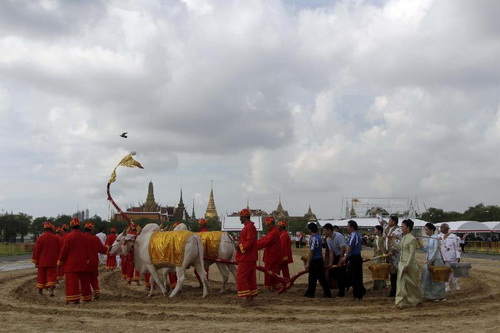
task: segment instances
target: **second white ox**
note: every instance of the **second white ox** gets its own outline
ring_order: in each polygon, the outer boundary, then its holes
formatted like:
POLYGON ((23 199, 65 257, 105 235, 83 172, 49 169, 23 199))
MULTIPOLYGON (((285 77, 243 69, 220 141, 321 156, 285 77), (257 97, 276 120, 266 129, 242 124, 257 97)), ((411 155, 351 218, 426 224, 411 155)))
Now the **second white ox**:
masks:
MULTIPOLYGON (((185 278, 185 273, 187 268, 194 266, 197 271, 204 272, 203 247, 200 237, 194 233, 187 238, 185 246, 183 261, 181 267, 176 267, 173 263, 152 264, 149 249, 149 242, 154 231, 159 231, 159 226, 153 222, 145 226, 134 241, 128 237, 124 237, 122 242, 117 238, 115 243, 119 242, 122 248, 122 253, 126 254, 130 252, 132 243, 135 243, 134 248, 134 267, 141 273, 150 272, 153 280, 159 287, 164 296, 167 291, 159 279, 158 270, 164 268, 171 269, 175 269, 177 277, 177 285, 168 297, 175 297, 182 288, 185 278)), ((208 293, 207 280, 205 274, 200 275, 203 287, 203 297, 207 297, 208 293)), ((153 291, 152 287, 148 296, 152 296, 153 291)))
MULTIPOLYGON (((231 235, 224 231, 221 236, 216 259, 232 260, 233 262, 235 259, 235 250, 234 241, 231 236, 231 235)), ((215 262, 223 279, 223 283, 221 289, 218 293, 223 293, 226 291, 227 283, 229 279, 229 273, 231 273, 236 283, 236 276, 237 270, 236 265, 219 262, 215 262)), ((187 226, 183 223, 179 223, 173 230, 175 231, 180 230, 188 230, 187 226)), ((204 265, 208 268, 214 261, 205 260, 204 265)), ((197 269, 198 275, 206 275, 201 273, 197 269)))

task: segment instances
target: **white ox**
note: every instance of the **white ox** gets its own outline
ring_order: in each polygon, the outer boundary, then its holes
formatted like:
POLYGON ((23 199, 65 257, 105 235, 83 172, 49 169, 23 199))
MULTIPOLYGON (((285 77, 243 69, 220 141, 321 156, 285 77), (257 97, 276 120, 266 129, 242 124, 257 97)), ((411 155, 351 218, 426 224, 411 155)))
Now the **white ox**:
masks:
MULTIPOLYGON (((230 260, 235 261, 235 252, 234 241, 231 236, 231 235, 226 232, 223 232, 221 238, 218 250, 217 257, 219 259, 230 260)), ((221 274, 223 281, 222 287, 219 293, 224 293, 226 290, 227 283, 229 279, 229 271, 233 276, 236 284, 236 275, 237 269, 236 265, 223 263, 219 262, 215 262, 221 274)), ((175 231, 180 230, 188 230, 187 226, 183 223, 179 223, 173 230, 175 231)), ((207 268, 214 263, 214 261, 209 261, 205 260, 204 263, 205 267, 207 268)), ((199 276, 200 275, 205 275, 204 270, 202 274, 197 270, 199 276)))
MULTIPOLYGON (((169 297, 175 297, 181 289, 185 279, 185 272, 188 267, 194 266, 197 271, 204 272, 203 252, 203 248, 201 240, 196 234, 189 236, 185 245, 183 262, 179 268, 174 265, 169 263, 154 265, 152 264, 149 252, 149 243, 153 232, 159 230, 159 226, 153 222, 145 226, 135 240, 133 240, 134 236, 123 233, 118 236, 110 251, 112 254, 118 252, 120 247, 123 254, 129 253, 131 249, 131 245, 135 242, 134 251, 134 262, 135 268, 141 273, 150 272, 152 279, 160 288, 164 297, 166 294, 166 289, 159 280, 158 269, 166 268, 166 272, 175 269, 177 277, 177 284, 173 291, 170 293, 169 297)), ((203 273, 200 277, 202 282, 203 290, 203 297, 208 296, 207 278, 203 273)), ((153 286, 147 296, 151 297, 153 292, 153 286)))

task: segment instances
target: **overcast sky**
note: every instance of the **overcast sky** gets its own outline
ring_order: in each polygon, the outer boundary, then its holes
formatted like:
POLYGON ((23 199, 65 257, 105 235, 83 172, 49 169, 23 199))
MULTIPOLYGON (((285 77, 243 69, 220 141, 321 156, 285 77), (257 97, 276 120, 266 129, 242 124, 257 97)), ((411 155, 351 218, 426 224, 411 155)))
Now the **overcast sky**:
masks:
POLYGON ((500 178, 500 1, 441 0, 335 1, 123 0, 109 1, 13 0, 0 2, 0 209, 26 213, 35 217, 74 213, 78 207, 107 218, 109 211, 105 187, 114 166, 130 151, 137 151, 136 159, 143 164, 145 170, 120 168, 112 190, 113 198, 123 207, 146 199, 148 181, 154 181, 156 200, 162 204, 177 204, 181 187, 189 212, 194 198, 197 217, 205 212, 212 179, 218 213, 234 212, 246 206, 272 211, 277 207, 279 193, 284 207, 292 215, 305 215, 309 204, 319 218, 340 217, 342 197, 410 197, 423 206, 462 211, 477 203, 498 204, 500 178), (118 136, 127 130, 128 139, 118 136))

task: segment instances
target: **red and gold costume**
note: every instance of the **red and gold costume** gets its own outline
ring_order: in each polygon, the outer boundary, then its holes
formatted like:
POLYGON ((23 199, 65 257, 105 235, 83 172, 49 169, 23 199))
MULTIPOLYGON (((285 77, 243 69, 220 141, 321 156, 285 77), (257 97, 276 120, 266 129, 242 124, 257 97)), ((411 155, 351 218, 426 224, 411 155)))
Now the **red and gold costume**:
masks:
POLYGON ((277 224, 284 229, 280 231, 280 240, 283 260, 280 266, 280 271, 282 276, 287 279, 290 279, 290 276, 288 264, 293 262, 293 257, 291 248, 292 244, 291 240, 288 233, 285 228, 286 228, 286 221, 281 221, 277 224))
POLYGON ((37 288, 40 290, 46 288, 54 288, 57 280, 57 260, 60 249, 60 242, 57 236, 52 233, 52 229, 49 222, 45 222, 44 225, 45 232, 37 239, 32 256, 32 262, 38 267, 37 284, 37 288))
MULTIPOLYGON (((105 254, 107 249, 103 245, 99 238, 91 233, 95 226, 90 222, 85 225, 85 229, 88 230, 85 234, 87 241, 87 249, 89 261, 87 268, 89 275, 90 284, 94 293, 95 297, 98 298, 100 294, 100 291, 98 279, 98 270, 99 260, 98 253, 105 254)), ((83 300, 86 301, 85 297, 83 300)))
MULTIPOLYGON (((263 261, 264 261, 266 270, 271 271, 274 273, 279 274, 280 270, 280 266, 283 260, 283 256, 281 250, 280 233, 278 229, 274 224, 274 219, 270 218, 265 220, 268 228, 268 233, 262 238, 257 241, 257 246, 258 250, 264 249, 263 261)), ((267 289, 272 289, 279 290, 282 286, 280 282, 276 280, 273 276, 267 274, 265 275, 264 288, 267 289)))
MULTIPOLYGON (((198 223, 199 225, 199 232, 207 232, 210 230, 206 227, 207 223, 205 219, 200 219, 198 223)), ((195 269, 195 275, 197 279, 200 284, 202 283, 199 275, 197 271, 195 269)), ((207 264, 205 267, 206 277, 208 281, 209 267, 207 264)))
MULTIPOLYGON (((236 253, 236 261, 238 262, 237 275, 237 279, 238 297, 254 297, 258 295, 256 276, 256 263, 258 259, 257 244, 257 231, 253 222, 249 221, 246 221, 240 235, 238 246, 238 250, 236 253)), ((244 209, 240 212, 240 216, 250 217, 250 213, 248 209, 244 209)))
POLYGON ((85 234, 78 229, 80 224, 79 219, 75 218, 69 223, 73 228, 72 232, 65 237, 63 243, 59 256, 58 265, 62 265, 65 273, 66 289, 66 303, 74 302, 78 303, 81 297, 85 301, 91 301, 91 292, 88 268, 89 260, 87 248, 87 239, 85 234))
MULTIPOLYGON (((61 249, 63 242, 65 234, 66 235, 61 227, 58 227, 56 230, 56 235, 59 241, 59 246, 61 249)), ((64 277, 64 272, 62 266, 57 266, 57 281, 59 281, 63 279, 64 277)), ((59 252, 58 255, 59 257, 59 252)))
POLYGON ((105 265, 106 270, 112 270, 116 269, 117 265, 116 255, 113 255, 109 253, 109 252, 117 237, 115 228, 111 228, 111 234, 110 234, 106 237, 105 246, 107 249, 107 254, 106 267, 105 265))
MULTIPOLYGON (((140 274, 138 270, 135 270, 134 263, 134 246, 131 246, 129 253, 125 256, 124 255, 125 261, 125 271, 126 279, 129 283, 129 284, 133 281, 139 283, 139 278, 140 274)), ((133 235, 135 239, 138 235, 137 231, 137 227, 138 226, 133 223, 132 222, 131 227, 131 228, 128 232, 129 235, 133 235)))

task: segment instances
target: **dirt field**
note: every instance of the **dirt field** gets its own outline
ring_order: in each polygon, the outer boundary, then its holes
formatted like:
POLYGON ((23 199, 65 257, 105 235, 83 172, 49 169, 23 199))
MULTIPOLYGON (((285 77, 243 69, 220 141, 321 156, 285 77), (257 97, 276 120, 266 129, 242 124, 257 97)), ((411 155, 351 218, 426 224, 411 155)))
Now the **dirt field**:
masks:
MULTIPOLYGON (((164 298, 157 292, 152 299, 147 299, 144 286, 129 286, 122 280, 119 272, 100 272, 100 279, 102 294, 100 301, 78 305, 64 305, 64 283, 59 285, 54 298, 38 295, 35 288, 36 269, 26 269, 0 273, 0 332, 163 332, 167 331, 184 332, 270 332, 398 332, 428 332, 438 330, 442 332, 497 332, 500 325, 500 261, 472 259, 473 267, 469 278, 460 279, 462 290, 449 293, 447 301, 442 303, 427 302, 415 309, 398 310, 394 308, 393 299, 384 297, 385 292, 369 292, 362 301, 355 301, 350 293, 344 298, 323 299, 320 287, 314 300, 301 297, 306 289, 306 275, 302 276, 294 287, 282 295, 261 291, 257 300, 258 306, 251 308, 240 308, 233 282, 230 286, 230 291, 222 296, 218 294, 220 276, 214 264, 210 269, 210 285, 212 289, 208 297, 203 299, 193 274, 189 273, 183 292, 176 299, 164 298)), ((303 268, 298 256, 302 253, 297 251, 291 269, 292 274, 303 268)), ((365 287, 372 286, 372 281, 365 263, 365 287)), ((365 256, 369 256, 370 251, 365 251, 365 256)), ((264 281, 261 273, 260 282, 264 281)))

